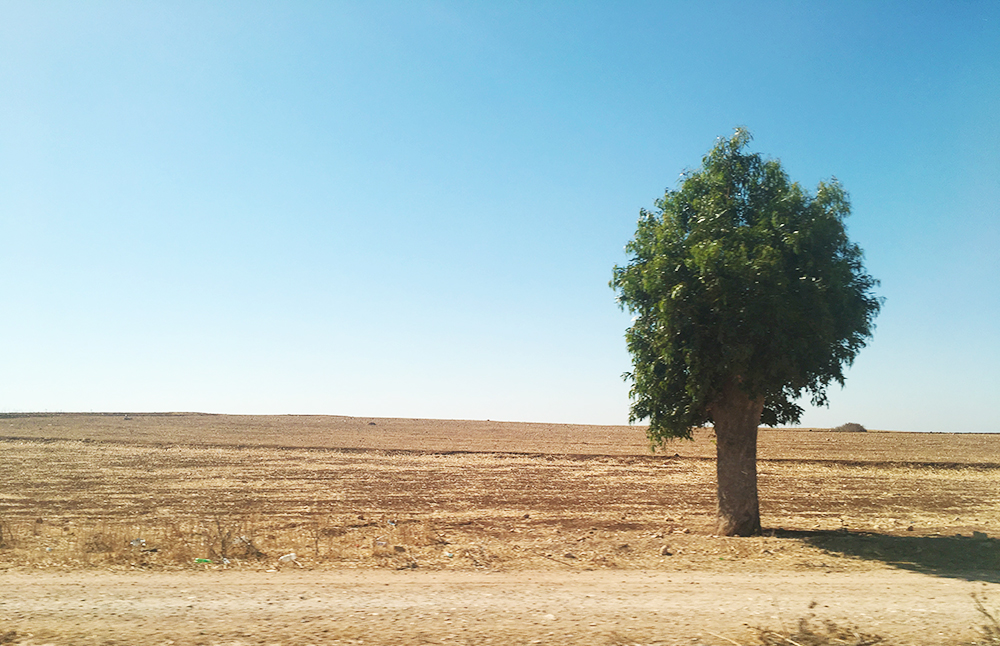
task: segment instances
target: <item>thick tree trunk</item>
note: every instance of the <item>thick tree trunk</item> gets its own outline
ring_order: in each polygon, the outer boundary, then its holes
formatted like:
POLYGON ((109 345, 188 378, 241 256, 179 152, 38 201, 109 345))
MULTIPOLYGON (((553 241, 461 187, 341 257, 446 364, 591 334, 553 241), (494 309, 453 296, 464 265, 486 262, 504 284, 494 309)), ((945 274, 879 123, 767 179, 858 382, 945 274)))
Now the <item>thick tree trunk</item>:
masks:
POLYGON ((728 536, 747 536, 760 534, 761 528, 757 484, 756 460, 757 432, 763 407, 763 398, 751 399, 734 381, 726 386, 719 400, 713 403, 711 410, 716 436, 717 458, 718 534, 728 536))

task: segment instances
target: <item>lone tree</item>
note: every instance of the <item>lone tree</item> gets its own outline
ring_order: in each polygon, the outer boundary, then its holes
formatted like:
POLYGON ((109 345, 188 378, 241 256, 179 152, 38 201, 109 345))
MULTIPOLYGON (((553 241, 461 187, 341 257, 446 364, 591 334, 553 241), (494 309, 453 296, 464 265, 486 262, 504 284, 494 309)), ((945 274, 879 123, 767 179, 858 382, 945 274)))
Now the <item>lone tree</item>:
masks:
POLYGON ((827 405, 826 388, 832 380, 844 384, 844 371, 871 336, 882 301, 872 293, 878 282, 864 270, 861 249, 847 238, 843 220, 850 214, 849 198, 836 179, 819 184, 814 196, 789 179, 778 162, 744 151, 752 136, 739 128, 729 140, 721 138, 703 159, 701 168, 684 174, 678 190, 668 190, 652 212, 641 209, 635 237, 625 248, 631 258, 625 267, 615 266, 611 286, 617 291, 619 305, 635 316, 625 336, 632 357, 630 422, 649 420, 648 436, 653 447, 673 438, 692 438, 692 428, 712 423, 717 439, 718 534, 745 536, 761 532, 756 470, 757 427, 799 422, 803 409, 794 402, 808 392, 814 405, 827 405))

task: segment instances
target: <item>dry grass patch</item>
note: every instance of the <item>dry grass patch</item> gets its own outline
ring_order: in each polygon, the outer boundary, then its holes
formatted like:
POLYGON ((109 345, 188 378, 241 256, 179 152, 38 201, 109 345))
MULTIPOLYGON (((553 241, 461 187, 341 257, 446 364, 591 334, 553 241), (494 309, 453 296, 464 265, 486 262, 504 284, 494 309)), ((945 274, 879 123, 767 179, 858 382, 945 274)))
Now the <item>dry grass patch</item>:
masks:
POLYGON ((979 466, 956 468, 886 464, 761 461, 761 494, 764 522, 772 535, 748 539, 714 538, 714 462, 659 456, 569 456, 477 453, 467 454, 122 444, 61 441, 5 441, 0 456, 0 566, 220 567, 275 568, 277 558, 293 551, 302 567, 557 569, 627 568, 723 570, 768 567, 837 570, 874 567, 907 559, 917 567, 949 564, 922 560, 919 551, 938 545, 902 541, 995 531, 1000 523, 994 492, 998 490, 998 469, 979 466))

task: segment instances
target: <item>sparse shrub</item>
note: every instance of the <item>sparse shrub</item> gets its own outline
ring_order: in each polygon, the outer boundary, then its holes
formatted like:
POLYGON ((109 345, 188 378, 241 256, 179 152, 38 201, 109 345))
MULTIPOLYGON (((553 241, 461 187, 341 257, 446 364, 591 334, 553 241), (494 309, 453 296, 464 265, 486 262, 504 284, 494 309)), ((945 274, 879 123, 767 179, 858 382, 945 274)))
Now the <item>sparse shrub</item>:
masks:
POLYGON ((202 531, 208 558, 227 561, 230 557, 234 558, 258 560, 266 557, 265 553, 255 545, 255 525, 249 517, 240 514, 230 513, 218 513, 203 526, 202 531))
POLYGON ((830 430, 834 432, 844 432, 861 433, 868 432, 866 428, 860 424, 855 423, 851 422, 852 423, 846 423, 831 429, 830 430))
POLYGON ((156 532, 158 539, 153 541, 157 550, 157 561, 163 563, 188 563, 201 553, 195 543, 192 529, 185 523, 174 520, 164 520, 162 527, 156 532))
POLYGON ((115 550, 114 540, 112 536, 102 531, 96 531, 86 537, 80 546, 85 554, 107 553, 111 552, 115 550))
POLYGON ((234 540, 234 547, 232 554, 237 558, 248 560, 262 560, 267 558, 267 554, 256 546, 253 531, 249 530, 248 534, 242 534, 234 540))

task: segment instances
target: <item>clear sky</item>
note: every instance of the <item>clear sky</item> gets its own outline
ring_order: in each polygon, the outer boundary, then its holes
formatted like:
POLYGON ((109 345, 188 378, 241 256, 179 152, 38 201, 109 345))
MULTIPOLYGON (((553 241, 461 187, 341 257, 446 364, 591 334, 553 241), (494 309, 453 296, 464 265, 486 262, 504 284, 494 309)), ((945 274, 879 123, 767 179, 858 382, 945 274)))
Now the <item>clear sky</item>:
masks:
POLYGON ((608 283, 639 214, 737 125, 756 136, 751 149, 780 159, 789 175, 807 187, 835 175, 851 195, 854 213, 847 224, 886 300, 874 338, 849 372, 846 389, 832 386, 829 409, 807 408, 804 426, 830 426, 854 420, 874 429, 1000 432, 1000 4, 994 0, 953 2, 248 2, 0 2, 0 411, 177 411, 326 414, 616 424, 627 422, 629 357, 622 337, 631 317, 618 309, 608 283))

